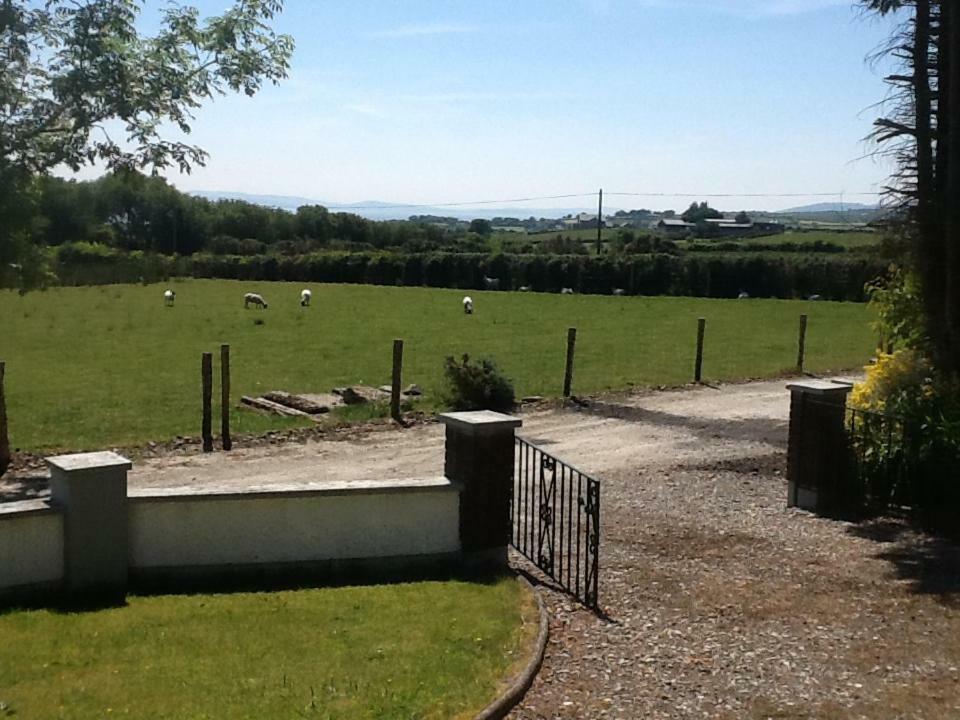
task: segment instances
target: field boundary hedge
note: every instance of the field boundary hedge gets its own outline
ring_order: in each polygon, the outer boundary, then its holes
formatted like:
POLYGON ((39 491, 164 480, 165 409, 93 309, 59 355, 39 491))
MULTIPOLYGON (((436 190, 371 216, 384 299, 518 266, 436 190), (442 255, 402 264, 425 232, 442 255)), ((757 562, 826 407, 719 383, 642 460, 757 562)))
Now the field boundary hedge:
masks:
POLYGON ((864 285, 886 273, 886 264, 878 258, 842 253, 802 257, 756 252, 745 255, 713 253, 672 255, 654 254, 619 256, 540 255, 456 253, 323 252, 290 256, 272 254, 248 256, 200 254, 189 256, 170 256, 140 252, 128 253, 82 244, 63 245, 52 258, 53 269, 62 285, 84 285, 163 281, 173 276, 260 281, 318 282, 483 289, 485 276, 499 278, 501 289, 517 289, 524 286, 540 292, 558 292, 564 287, 585 294, 611 294, 616 287, 631 295, 717 297, 735 297, 743 291, 754 297, 794 298, 818 295, 828 300, 865 301, 864 285))

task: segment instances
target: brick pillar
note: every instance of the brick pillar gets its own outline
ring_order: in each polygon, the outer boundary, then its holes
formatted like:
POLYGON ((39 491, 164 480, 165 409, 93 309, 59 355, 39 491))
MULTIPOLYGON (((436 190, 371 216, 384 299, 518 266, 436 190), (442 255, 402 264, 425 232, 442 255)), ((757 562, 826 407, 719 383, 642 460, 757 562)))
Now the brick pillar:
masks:
POLYGON ((848 477, 849 461, 845 424, 846 396, 852 390, 852 385, 815 380, 790 384, 786 387, 791 391, 788 455, 788 506, 794 506, 828 516, 840 516, 851 510, 855 501, 855 488, 851 487, 848 477))
POLYGON ((510 503, 515 452, 514 445, 515 428, 523 424, 519 418, 490 411, 444 413, 439 419, 446 425, 445 476, 461 486, 460 503, 460 537, 462 550, 469 560, 479 560, 482 564, 506 565, 506 549, 511 537, 510 503))
POLYGON ((53 504, 62 507, 64 514, 64 585, 68 596, 77 599, 94 597, 117 601, 122 600, 126 593, 128 558, 127 471, 133 466, 129 460, 113 452, 96 452, 52 457, 46 460, 51 472, 51 497, 53 504))

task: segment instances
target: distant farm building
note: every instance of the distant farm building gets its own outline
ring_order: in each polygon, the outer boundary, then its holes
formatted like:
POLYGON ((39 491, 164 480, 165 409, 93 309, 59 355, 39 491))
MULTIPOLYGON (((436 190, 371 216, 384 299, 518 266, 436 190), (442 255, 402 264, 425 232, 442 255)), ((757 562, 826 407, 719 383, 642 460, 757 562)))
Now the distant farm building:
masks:
POLYGON ((662 232, 669 236, 685 236, 691 232, 696 228, 695 224, 687 222, 677 218, 663 218, 657 223, 656 228, 662 232))
POLYGON ((597 229, 598 214, 582 213, 570 218, 566 218, 562 220, 565 229, 597 229))
POLYGON ((704 221, 714 228, 712 235, 718 237, 739 237, 771 235, 785 232, 785 226, 779 222, 762 221, 743 223, 739 223, 730 218, 711 218, 704 221))

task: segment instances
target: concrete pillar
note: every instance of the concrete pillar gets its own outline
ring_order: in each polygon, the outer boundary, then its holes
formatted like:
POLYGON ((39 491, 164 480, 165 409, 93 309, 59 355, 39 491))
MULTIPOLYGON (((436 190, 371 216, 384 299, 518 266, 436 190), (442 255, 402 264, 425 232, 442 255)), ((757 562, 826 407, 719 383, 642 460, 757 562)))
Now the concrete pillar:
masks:
POLYGON ((849 459, 845 426, 846 396, 852 390, 852 385, 816 380, 792 383, 786 387, 791 391, 788 455, 788 505, 830 516, 840 516, 851 510, 856 494, 848 481, 849 459))
POLYGON ((133 466, 129 460, 113 452, 96 452, 52 457, 46 460, 51 473, 51 492, 53 504, 61 507, 64 513, 64 584, 67 595, 73 598, 94 597, 120 600, 126 595, 128 548, 127 472, 133 466))
POLYGON ((446 425, 445 477, 461 486, 460 503, 460 536, 462 549, 469 561, 502 566, 506 565, 506 549, 511 537, 510 501, 513 480, 515 429, 523 424, 519 418, 491 411, 445 413, 439 416, 440 421, 446 425))

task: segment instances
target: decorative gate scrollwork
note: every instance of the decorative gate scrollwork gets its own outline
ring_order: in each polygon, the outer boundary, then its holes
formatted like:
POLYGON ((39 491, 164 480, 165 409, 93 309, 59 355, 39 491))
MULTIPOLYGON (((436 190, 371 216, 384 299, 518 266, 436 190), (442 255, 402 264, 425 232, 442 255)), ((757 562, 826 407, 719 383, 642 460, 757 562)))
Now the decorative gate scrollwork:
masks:
POLYGON ((577 599, 593 610, 599 611, 598 599, 600 520, 600 482, 552 456, 523 438, 517 437, 511 512, 513 526, 512 543, 515 548, 577 599))

